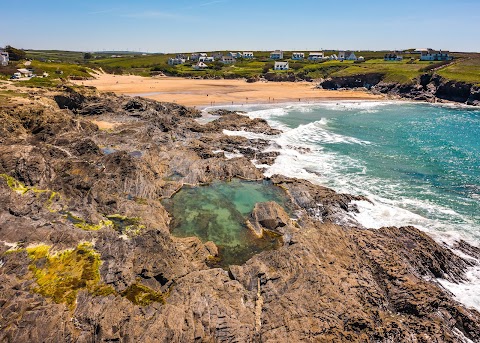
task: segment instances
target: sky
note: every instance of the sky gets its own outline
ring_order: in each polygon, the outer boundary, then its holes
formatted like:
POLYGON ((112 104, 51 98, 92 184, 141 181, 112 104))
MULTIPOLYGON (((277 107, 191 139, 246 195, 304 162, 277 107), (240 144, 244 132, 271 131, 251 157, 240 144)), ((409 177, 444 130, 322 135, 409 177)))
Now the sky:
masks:
POLYGON ((81 1, 61 0, 23 0, 22 2, 6 1, 0 6, 0 46, 9 45, 25 49, 51 49, 81 51, 104 51, 181 52, 227 50, 361 50, 390 50, 414 48, 431 48, 455 51, 480 51, 480 0, 402 0, 396 1, 374 0, 289 0, 196 0, 138 0, 134 1, 116 0, 85 0, 81 1))

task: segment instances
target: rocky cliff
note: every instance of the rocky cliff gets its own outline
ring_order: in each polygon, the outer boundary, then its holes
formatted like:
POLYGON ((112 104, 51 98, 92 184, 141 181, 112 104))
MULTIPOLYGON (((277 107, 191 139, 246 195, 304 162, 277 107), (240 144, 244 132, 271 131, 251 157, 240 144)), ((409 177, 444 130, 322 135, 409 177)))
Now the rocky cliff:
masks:
MULTIPOLYGON (((480 341, 480 313, 464 307, 435 281, 438 276, 457 283, 465 278, 465 271, 473 262, 461 258, 413 227, 368 230, 357 225, 347 214, 357 210, 351 201, 366 199, 333 191, 301 180, 275 176, 270 181, 284 190, 292 210, 292 218, 276 203, 259 203, 247 220, 260 233, 270 231, 282 236, 284 244, 279 249, 258 254, 242 265, 231 266, 226 270, 208 267, 208 260, 218 253, 213 242, 202 243, 198 238, 174 238, 169 231, 170 217, 160 200, 173 196, 184 184, 195 185, 235 178, 262 180, 263 174, 251 163, 252 158, 271 164, 276 156, 262 152, 269 144, 266 140, 224 136, 222 130, 246 130, 276 134, 264 121, 227 113, 216 121, 201 126, 194 119, 199 112, 178 105, 97 93, 93 90, 64 88, 51 95, 36 95, 34 103, 0 108, 0 342, 190 342, 455 342, 480 341), (245 156, 229 159, 224 156, 229 152, 245 156)), ((475 247, 462 242, 462 251, 475 251, 475 247)))
POLYGON ((409 99, 432 102, 441 101, 449 101, 476 106, 480 106, 480 89, 477 85, 461 82, 457 82, 445 79, 438 75, 433 73, 427 73, 411 84, 402 84, 387 82, 383 81, 383 74, 367 74, 344 77, 335 77, 324 80, 318 86, 325 89, 355 88, 362 87, 370 90, 375 93, 382 94, 409 99))

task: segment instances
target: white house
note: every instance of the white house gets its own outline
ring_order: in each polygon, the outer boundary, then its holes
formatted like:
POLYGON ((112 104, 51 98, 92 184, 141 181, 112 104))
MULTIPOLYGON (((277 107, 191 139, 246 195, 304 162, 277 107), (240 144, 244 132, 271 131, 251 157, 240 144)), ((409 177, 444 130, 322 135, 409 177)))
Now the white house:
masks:
POLYGON ((322 52, 310 52, 309 55, 308 59, 312 61, 324 60, 324 53, 322 52))
POLYGON ((200 61, 192 67, 196 70, 202 70, 208 68, 208 67, 204 62, 200 61))
POLYGON ((207 57, 207 54, 205 53, 193 53, 195 54, 191 54, 190 59, 193 61, 199 61, 199 59, 203 57, 203 58, 207 57))
POLYGON ((344 60, 348 60, 355 61, 357 60, 357 58, 354 53, 353 51, 339 51, 338 55, 338 59, 342 61, 344 60))
POLYGON ((168 60, 168 64, 171 65, 180 65, 185 63, 186 61, 185 59, 181 58, 169 58, 168 60))
POLYGON ((9 62, 9 53, 5 51, 1 50, 0 51, 0 66, 7 66, 9 62))
POLYGON ((305 58, 305 54, 302 52, 293 52, 292 55, 292 60, 303 60, 305 58))
POLYGON ((237 58, 242 58, 243 56, 244 55, 240 52, 229 52, 229 54, 228 55, 236 59, 237 58))
POLYGON ((18 72, 24 77, 31 77, 33 76, 33 72, 30 70, 23 68, 21 69, 17 69, 17 73, 18 72))
POLYGON ((398 54, 394 52, 393 53, 385 54, 384 59, 384 61, 401 61, 403 60, 403 56, 398 54))
POLYGON ((431 49, 419 49, 421 54, 420 59, 422 61, 448 61, 453 59, 453 57, 449 55, 449 52, 440 50, 439 51, 431 49))
POLYGON ((362 62, 366 60, 365 59, 363 56, 360 56, 360 58, 359 56, 357 60, 362 62))
POLYGON ((274 66, 274 70, 289 70, 289 63, 287 62, 280 62, 276 61, 274 66))
POLYGON ((227 64, 234 64, 236 61, 234 57, 230 56, 223 56, 221 60, 222 63, 227 64))
POLYGON ((327 58, 331 59, 329 60, 338 60, 338 56, 335 54, 333 54, 327 58))
POLYGON ((198 60, 198 61, 203 62, 214 62, 215 60, 213 56, 212 57, 204 56, 200 56, 198 60))
POLYGON ((253 59, 254 57, 254 56, 253 52, 243 52, 243 58, 246 59, 253 59))
POLYGON ((276 50, 270 53, 270 59, 276 60, 283 59, 283 51, 279 50, 276 50))
POLYGON ((346 59, 349 60, 354 61, 358 60, 356 56, 353 51, 348 51, 346 55, 346 59))

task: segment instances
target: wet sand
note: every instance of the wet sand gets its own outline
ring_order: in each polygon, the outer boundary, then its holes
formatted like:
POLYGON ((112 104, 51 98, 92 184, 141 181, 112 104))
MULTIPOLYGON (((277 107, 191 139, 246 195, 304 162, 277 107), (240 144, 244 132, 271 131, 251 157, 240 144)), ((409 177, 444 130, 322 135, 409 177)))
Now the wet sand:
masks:
POLYGON ((207 80, 164 77, 153 78, 147 77, 100 74, 93 80, 71 81, 78 85, 93 86, 102 91, 106 91, 133 96, 141 96, 159 101, 174 102, 188 106, 197 106, 202 107, 214 105, 261 103, 274 103, 299 101, 303 102, 329 100, 375 100, 384 99, 383 96, 371 94, 365 91, 351 90, 338 91, 315 89, 315 84, 307 82, 264 82, 248 83, 242 80, 207 80))

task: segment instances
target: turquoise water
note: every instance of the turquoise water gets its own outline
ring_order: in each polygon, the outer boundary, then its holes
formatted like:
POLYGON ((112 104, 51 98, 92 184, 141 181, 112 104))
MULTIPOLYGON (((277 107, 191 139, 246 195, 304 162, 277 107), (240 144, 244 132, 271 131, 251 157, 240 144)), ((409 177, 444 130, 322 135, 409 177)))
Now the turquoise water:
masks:
MULTIPOLYGON (((314 104, 285 104, 273 106, 261 105, 239 108, 248 111, 248 116, 266 119, 271 125, 284 131, 281 135, 273 138, 251 133, 226 131, 227 134, 272 140, 271 150, 281 152, 273 166, 265 166, 267 176, 278 173, 288 176, 302 178, 330 187, 340 192, 365 195, 374 203, 356 202, 361 212, 353 217, 365 227, 400 226, 413 225, 425 231, 437 241, 454 247, 455 242, 461 239, 480 247, 480 109, 404 102, 326 102, 314 104)), ((468 281, 458 284, 439 279, 440 283, 454 293, 459 301, 480 311, 480 260, 478 265, 469 269, 466 274, 468 281)))
POLYGON ((308 179, 339 191, 366 195, 375 202, 375 206, 360 202, 361 213, 356 218, 365 226, 370 227, 414 225, 427 231, 440 240, 450 242, 462 238, 476 245, 480 244, 480 110, 463 107, 441 106, 417 103, 383 102, 328 102, 316 104, 293 104, 270 107, 259 105, 248 108, 249 116, 267 119, 272 126, 282 129, 285 133, 274 139, 281 153, 275 164, 267 169, 267 175, 278 173, 308 179), (297 147, 310 148, 308 152, 300 151, 297 147))
POLYGON ((213 241, 219 249, 219 261, 212 261, 213 266, 227 267, 231 264, 242 264, 255 254, 264 250, 271 250, 281 245, 280 237, 266 237, 259 239, 246 227, 245 222, 257 202, 275 201, 284 206, 286 201, 283 191, 267 182, 254 182, 233 180, 229 182, 215 182, 209 186, 191 187, 185 187, 172 198, 164 202, 165 206, 173 218, 171 233, 179 237, 197 236, 204 242, 213 241))

